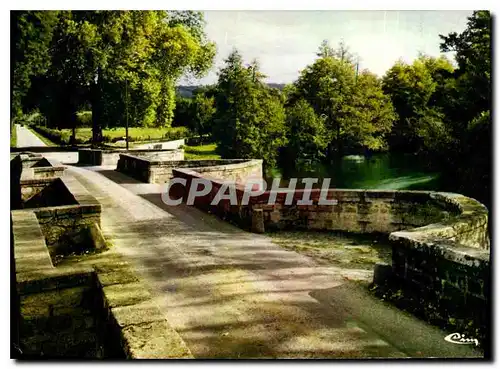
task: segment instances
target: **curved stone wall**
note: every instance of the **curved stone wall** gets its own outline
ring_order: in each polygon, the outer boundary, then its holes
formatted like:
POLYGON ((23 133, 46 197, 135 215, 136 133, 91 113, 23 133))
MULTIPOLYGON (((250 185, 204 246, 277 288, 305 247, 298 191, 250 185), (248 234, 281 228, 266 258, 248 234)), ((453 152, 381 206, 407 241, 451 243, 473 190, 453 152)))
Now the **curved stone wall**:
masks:
POLYGON ((186 185, 176 184, 171 187, 169 192, 170 198, 187 198, 193 179, 204 178, 212 181, 212 191, 205 195, 195 198, 194 205, 202 210, 212 213, 245 229, 260 233, 268 230, 297 229, 343 231, 361 233, 381 232, 389 235, 389 240, 392 245, 392 264, 389 275, 391 280, 399 281, 410 294, 416 293, 418 306, 432 307, 434 316, 446 322, 454 321, 456 328, 466 332, 472 327, 480 338, 484 337, 484 329, 489 323, 490 279, 490 243, 488 233, 488 210, 475 200, 459 194, 421 191, 390 191, 329 189, 326 199, 337 201, 331 205, 319 205, 320 190, 308 191, 313 205, 300 205, 299 200, 303 199, 305 190, 289 191, 278 193, 274 204, 269 204, 270 190, 251 198, 247 205, 242 204, 244 189, 243 185, 236 185, 237 205, 230 204, 228 199, 215 204, 211 204, 224 181, 206 177, 194 169, 173 169, 174 177, 186 179, 186 185), (286 203, 286 195, 292 195, 291 204, 286 203))
POLYGON ((150 157, 146 156, 138 156, 130 154, 120 154, 120 158, 117 165, 117 170, 143 182, 150 183, 157 183, 161 184, 170 180, 173 176, 172 172, 174 168, 189 168, 206 176, 214 179, 219 178, 226 180, 232 180, 238 182, 243 182, 248 178, 252 177, 261 178, 263 173, 262 170, 262 160, 236 159, 220 159, 198 160, 180 160, 150 157))

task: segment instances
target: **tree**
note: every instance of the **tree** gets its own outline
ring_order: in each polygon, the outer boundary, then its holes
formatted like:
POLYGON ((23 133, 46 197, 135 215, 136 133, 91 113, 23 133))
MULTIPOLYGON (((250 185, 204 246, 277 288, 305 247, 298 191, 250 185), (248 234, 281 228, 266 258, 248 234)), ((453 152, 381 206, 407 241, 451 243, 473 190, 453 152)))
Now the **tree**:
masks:
POLYGON ((61 13, 60 19, 52 40, 52 67, 47 78, 56 84, 70 86, 91 102, 93 123, 93 143, 102 141, 102 127, 110 124, 121 125, 124 121, 124 86, 128 85, 130 97, 138 124, 145 125, 162 126, 171 124, 175 102, 175 82, 185 73, 203 74, 211 65, 215 52, 214 45, 205 39, 201 14, 193 12, 139 11, 66 11, 61 13))
POLYGON ((290 97, 290 104, 294 104, 298 100, 302 98, 308 102, 313 108, 318 116, 324 119, 328 134, 329 144, 329 155, 331 158, 333 154, 341 155, 342 149, 342 141, 346 134, 345 125, 345 115, 349 109, 348 107, 354 90, 355 82, 355 76, 351 66, 347 63, 331 57, 318 58, 312 65, 306 67, 301 73, 297 81, 294 82, 295 87, 294 92, 290 97))
POLYGON ((481 113, 490 109, 491 105, 491 14, 487 11, 476 11, 468 20, 467 28, 461 34, 451 33, 447 36, 440 36, 443 41, 440 49, 445 52, 455 51, 458 67, 455 72, 456 86, 456 93, 453 97, 449 111, 453 116, 453 120, 460 122, 455 131, 465 131, 469 121, 476 118, 481 113))
POLYGON ((211 132, 211 126, 212 120, 216 110, 215 107, 215 97, 208 97, 202 93, 196 93, 192 101, 191 107, 193 111, 193 117, 192 126, 188 128, 192 129, 192 131, 201 136, 207 134, 211 132))
POLYGON ((308 102, 318 116, 323 119, 327 132, 327 138, 329 143, 327 156, 331 159, 341 156, 345 150, 362 149, 382 150, 386 148, 385 138, 395 118, 391 102, 381 89, 381 85, 375 76, 366 72, 358 78, 348 49, 342 42, 338 50, 331 49, 325 40, 320 48, 319 58, 315 62, 304 69, 293 86, 287 89, 288 102, 286 106, 293 106, 298 100, 303 99, 308 102))
POLYGON ((320 161, 325 155, 325 149, 328 144, 327 134, 323 119, 319 118, 312 107, 304 99, 300 99, 291 107, 286 110, 286 122, 289 134, 287 149, 287 159, 293 160, 296 166, 305 161, 314 162, 320 161))
POLYGON ((490 112, 491 105, 491 14, 487 11, 476 11, 468 19, 467 27, 461 34, 453 33, 441 37, 443 41, 441 45, 442 51, 455 51, 458 68, 454 71, 455 85, 445 107, 450 122, 453 138, 455 144, 442 153, 446 160, 443 165, 447 174, 457 183, 457 190, 475 197, 491 206, 491 155, 492 125, 490 112))
POLYGON ((421 117, 425 115, 430 100, 436 89, 436 83, 433 79, 431 73, 422 59, 417 59, 411 66, 399 60, 393 67, 391 67, 383 78, 383 89, 385 93, 389 95, 399 118, 393 129, 389 139, 391 148, 395 150, 410 152, 418 151, 421 147, 421 138, 418 133, 418 123, 421 117))
POLYGON ((28 95, 32 78, 43 75, 50 66, 50 45, 53 35, 54 29, 58 20, 59 11, 11 11, 11 55, 12 81, 12 90, 11 119, 19 116, 23 113, 24 98, 28 95))
POLYGON ((272 94, 268 87, 261 81, 259 71, 252 68, 245 67, 241 56, 235 49, 225 61, 226 65, 219 72, 215 102, 216 110, 212 135, 218 144, 218 150, 223 157, 262 158, 267 166, 275 166, 279 148, 284 146, 286 142, 286 135, 284 123, 285 117, 284 109, 278 96, 272 94))
POLYGON ((341 61, 349 63, 354 65, 356 57, 353 53, 350 52, 350 48, 349 48, 342 39, 339 43, 337 49, 330 46, 328 40, 323 40, 320 46, 316 55, 321 58, 327 58, 325 57, 335 58, 341 61))
POLYGON ((363 71, 359 76, 357 80, 350 109, 344 117, 345 121, 342 125, 346 128, 346 140, 351 143, 347 146, 364 148, 370 150, 378 151, 387 149, 387 138, 397 117, 389 96, 385 95, 382 89, 381 81, 373 74, 367 71, 363 71))

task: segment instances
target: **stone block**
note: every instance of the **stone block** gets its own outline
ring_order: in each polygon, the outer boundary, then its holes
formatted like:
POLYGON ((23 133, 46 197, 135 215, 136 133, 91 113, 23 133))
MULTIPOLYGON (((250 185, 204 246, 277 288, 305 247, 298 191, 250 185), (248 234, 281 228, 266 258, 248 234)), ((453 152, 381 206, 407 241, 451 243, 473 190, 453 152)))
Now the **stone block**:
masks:
POLYGON ((111 314, 117 325, 121 328, 131 325, 135 325, 165 320, 165 318, 159 309, 156 304, 155 304, 150 300, 133 305, 124 306, 113 308, 111 310, 111 314))
POLYGON ((193 356, 188 348, 177 332, 170 327, 165 320, 153 322, 125 327, 122 331, 122 337, 125 351, 128 358, 139 359, 191 359, 193 356))
POLYGON ((126 268, 124 269, 119 269, 111 272, 105 273, 101 272, 97 274, 98 281, 102 287, 118 284, 125 284, 135 282, 139 282, 139 281, 136 275, 126 268))
POLYGON ((264 213, 262 209, 253 209, 252 212, 252 232, 259 233, 264 233, 265 231, 264 218, 264 213))
POLYGON ((133 305, 140 302, 151 299, 151 295, 144 287, 143 283, 128 283, 126 284, 121 284, 111 285, 103 287, 103 291, 105 303, 105 307, 111 308, 121 306, 133 305))

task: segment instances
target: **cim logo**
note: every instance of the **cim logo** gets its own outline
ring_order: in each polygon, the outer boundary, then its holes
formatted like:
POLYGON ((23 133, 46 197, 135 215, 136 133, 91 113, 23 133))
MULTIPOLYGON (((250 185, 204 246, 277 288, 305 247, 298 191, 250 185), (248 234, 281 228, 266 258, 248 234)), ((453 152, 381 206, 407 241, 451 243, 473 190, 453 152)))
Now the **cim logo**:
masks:
POLYGON ((477 347, 479 344, 478 340, 474 338, 466 338, 464 334, 456 333, 452 333, 444 338, 444 340, 451 343, 460 344, 475 344, 477 347))

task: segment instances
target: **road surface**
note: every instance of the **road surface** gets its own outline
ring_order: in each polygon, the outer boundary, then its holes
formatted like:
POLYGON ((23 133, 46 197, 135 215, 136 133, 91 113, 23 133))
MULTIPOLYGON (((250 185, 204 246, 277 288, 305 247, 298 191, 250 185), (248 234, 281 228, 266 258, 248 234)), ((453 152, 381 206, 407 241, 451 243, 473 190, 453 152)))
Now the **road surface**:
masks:
POLYGON ((16 145, 18 148, 27 147, 35 147, 46 146, 44 142, 33 133, 27 128, 16 123, 17 137, 17 141, 16 145))

